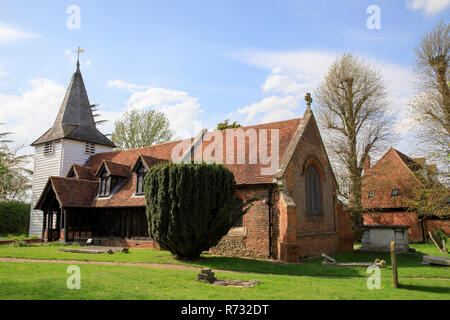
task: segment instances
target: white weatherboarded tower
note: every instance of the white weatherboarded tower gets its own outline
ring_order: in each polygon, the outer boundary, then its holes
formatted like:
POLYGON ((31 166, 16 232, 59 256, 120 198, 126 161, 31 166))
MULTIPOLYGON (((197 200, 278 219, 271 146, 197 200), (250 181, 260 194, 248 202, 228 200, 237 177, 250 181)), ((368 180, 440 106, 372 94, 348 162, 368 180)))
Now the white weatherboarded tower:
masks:
POLYGON ((66 176, 68 172, 73 164, 84 165, 91 156, 97 153, 107 152, 111 151, 116 146, 98 130, 97 130, 89 101, 81 73, 79 61, 77 64, 77 69, 72 78, 68 89, 55 121, 53 127, 31 145, 35 147, 34 164, 34 170, 32 186, 32 205, 30 215, 30 235, 43 237, 43 213, 39 210, 34 210, 34 207, 40 196, 50 176, 66 176))

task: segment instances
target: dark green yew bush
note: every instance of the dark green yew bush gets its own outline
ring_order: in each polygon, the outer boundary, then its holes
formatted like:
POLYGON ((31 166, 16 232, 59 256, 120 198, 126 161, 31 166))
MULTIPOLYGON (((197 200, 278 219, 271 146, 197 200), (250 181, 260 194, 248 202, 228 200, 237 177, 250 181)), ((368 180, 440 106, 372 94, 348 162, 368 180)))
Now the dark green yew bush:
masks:
POLYGON ((168 250, 179 258, 184 259, 194 259, 199 257, 201 253, 216 245, 228 232, 232 225, 245 213, 242 202, 235 201, 236 193, 236 185, 233 173, 223 165, 209 164, 182 164, 164 163, 150 168, 145 179, 146 212, 149 225, 149 234, 164 249, 168 250))

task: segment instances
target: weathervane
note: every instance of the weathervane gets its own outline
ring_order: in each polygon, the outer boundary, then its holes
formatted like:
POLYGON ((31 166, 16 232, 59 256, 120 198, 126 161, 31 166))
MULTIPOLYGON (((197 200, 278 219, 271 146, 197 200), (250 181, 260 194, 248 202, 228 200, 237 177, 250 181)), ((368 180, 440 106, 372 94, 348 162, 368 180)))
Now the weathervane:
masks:
POLYGON ((77 63, 77 67, 80 67, 80 53, 84 53, 84 51, 82 48, 81 50, 79 46, 78 49, 76 52, 78 54, 77 63))

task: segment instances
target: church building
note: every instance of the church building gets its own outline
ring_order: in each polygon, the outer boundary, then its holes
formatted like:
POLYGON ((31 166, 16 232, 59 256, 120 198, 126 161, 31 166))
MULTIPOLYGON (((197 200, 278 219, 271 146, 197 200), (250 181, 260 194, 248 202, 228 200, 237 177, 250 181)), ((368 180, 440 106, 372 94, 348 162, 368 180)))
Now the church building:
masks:
POLYGON ((337 184, 311 108, 312 99, 307 95, 308 107, 303 117, 289 120, 221 131, 210 132, 203 130, 197 137, 137 149, 114 151, 115 144, 97 130, 78 62, 65 97, 52 128, 34 142, 35 156, 30 234, 39 236, 48 241, 58 241, 73 242, 82 239, 107 239, 123 246, 159 248, 157 244, 149 237, 143 190, 143 179, 149 168, 158 163, 173 160, 175 153, 182 158, 194 158, 199 154, 210 153, 216 162, 224 163, 234 174, 237 186, 236 198, 240 201, 257 198, 249 211, 210 252, 216 254, 257 258, 269 258, 286 261, 298 261, 306 257, 353 250, 350 214, 337 199, 337 184), (260 147, 267 141, 266 155, 276 155, 269 164, 260 147), (180 145, 187 146, 188 154, 177 151, 180 145))

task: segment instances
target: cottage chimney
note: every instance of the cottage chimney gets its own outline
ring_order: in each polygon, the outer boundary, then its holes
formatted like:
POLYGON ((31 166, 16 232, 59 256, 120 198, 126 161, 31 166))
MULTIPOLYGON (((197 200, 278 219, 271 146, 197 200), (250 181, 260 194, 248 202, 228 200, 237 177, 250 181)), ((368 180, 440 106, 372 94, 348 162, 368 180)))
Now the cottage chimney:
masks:
POLYGON ((364 173, 368 173, 367 172, 371 167, 371 157, 369 156, 367 156, 364 161, 363 170, 364 168, 364 173))

